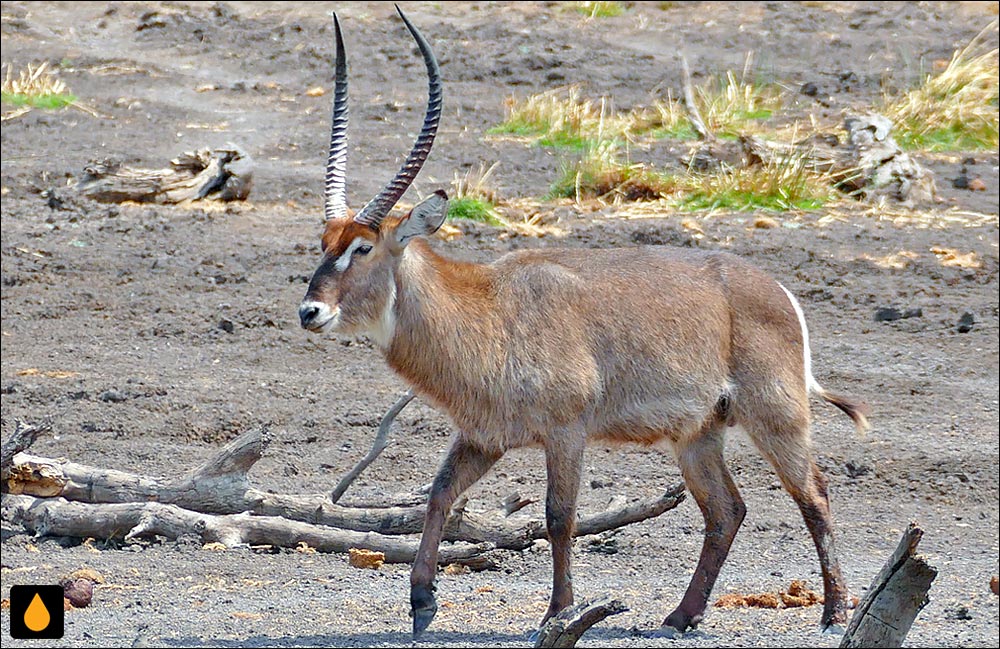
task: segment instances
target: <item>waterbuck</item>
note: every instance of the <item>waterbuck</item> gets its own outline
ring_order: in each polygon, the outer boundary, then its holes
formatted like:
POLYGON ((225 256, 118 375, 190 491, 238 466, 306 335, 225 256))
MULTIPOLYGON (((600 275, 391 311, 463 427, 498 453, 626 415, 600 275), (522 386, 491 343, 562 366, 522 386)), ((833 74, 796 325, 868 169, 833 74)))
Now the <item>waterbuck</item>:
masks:
POLYGON ((423 127, 406 161, 392 180, 355 215, 346 205, 347 66, 339 21, 335 20, 337 61, 334 114, 325 190, 327 223, 322 238, 323 256, 298 311, 302 327, 312 332, 370 336, 391 368, 453 420, 457 430, 431 487, 422 538, 410 577, 414 638, 429 625, 437 610, 434 581, 443 526, 453 501, 510 449, 534 445, 544 450, 547 470, 546 520, 554 564, 552 595, 543 622, 572 603, 571 543, 585 444, 592 440, 670 445, 705 520, 704 542, 695 573, 679 605, 662 623, 683 632, 701 622, 710 592, 745 514, 745 506, 722 458, 726 427, 742 426, 799 507, 817 548, 824 584, 823 628, 845 622, 849 597, 836 557, 825 480, 813 460, 810 439, 810 391, 841 409, 861 428, 867 425, 863 404, 823 390, 812 377, 807 329, 799 303, 784 287, 747 262, 727 253, 653 246, 605 250, 555 249, 517 251, 486 265, 454 261, 437 253, 425 238, 438 230, 446 218, 447 195, 438 190, 402 216, 389 213, 414 179, 429 154, 442 112, 442 87, 438 65, 426 39, 399 10, 426 63, 430 92, 423 127))

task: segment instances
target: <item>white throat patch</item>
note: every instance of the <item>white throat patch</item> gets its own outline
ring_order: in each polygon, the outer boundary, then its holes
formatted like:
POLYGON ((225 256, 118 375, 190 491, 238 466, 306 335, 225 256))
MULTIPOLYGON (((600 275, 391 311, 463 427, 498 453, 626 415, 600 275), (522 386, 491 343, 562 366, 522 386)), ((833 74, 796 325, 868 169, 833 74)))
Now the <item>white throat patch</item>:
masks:
POLYGON ((388 349, 394 335, 396 325, 395 304, 397 296, 395 282, 391 281, 388 296, 380 318, 370 333, 372 339, 381 349, 388 349))

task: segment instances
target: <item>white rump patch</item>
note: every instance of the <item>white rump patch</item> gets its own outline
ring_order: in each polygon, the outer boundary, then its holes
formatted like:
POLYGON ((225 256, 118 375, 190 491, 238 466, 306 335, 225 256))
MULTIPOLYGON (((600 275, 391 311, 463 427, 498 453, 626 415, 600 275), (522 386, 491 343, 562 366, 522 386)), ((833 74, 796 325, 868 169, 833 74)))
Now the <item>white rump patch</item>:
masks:
POLYGON ((809 342, 809 336, 804 314, 799 303, 792 293, 779 283, 779 287, 783 290, 789 299, 799 321, 803 341, 804 371, 805 381, 807 390, 813 392, 822 393, 823 389, 815 380, 811 371, 811 352, 809 342))

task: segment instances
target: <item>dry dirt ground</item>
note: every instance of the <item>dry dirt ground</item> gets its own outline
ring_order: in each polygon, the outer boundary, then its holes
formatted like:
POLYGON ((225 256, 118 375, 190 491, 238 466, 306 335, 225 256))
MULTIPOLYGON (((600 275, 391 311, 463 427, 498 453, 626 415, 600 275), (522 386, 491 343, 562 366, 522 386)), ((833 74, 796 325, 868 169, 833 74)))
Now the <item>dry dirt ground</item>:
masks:
MULTIPOLYGON (((80 111, 34 112, 3 123, 2 134, 2 424, 6 436, 18 420, 52 419, 55 434, 35 445, 39 454, 158 476, 188 470, 245 429, 268 422, 277 438, 251 476, 260 488, 299 493, 327 490, 366 450, 379 416, 405 388, 365 340, 321 340, 300 330, 295 311, 316 263, 330 100, 305 91, 332 83, 331 11, 340 12, 352 63, 351 203, 358 207, 391 175, 421 122, 426 84, 419 60, 388 3, 2 3, 3 63, 51 62, 76 95, 104 119, 80 111), (103 205, 69 198, 50 208, 40 190, 64 187, 90 160, 108 157, 155 169, 183 150, 231 142, 242 145, 258 163, 251 201, 225 209, 103 205)), ((811 327, 815 373, 821 384, 868 400, 875 430, 861 438, 838 411, 816 402, 814 431, 819 463, 828 476, 843 566, 853 594, 861 596, 911 520, 927 530, 921 549, 940 573, 907 641, 914 646, 996 646, 999 603, 987 584, 998 569, 998 292, 997 153, 921 156, 936 172, 942 203, 929 213, 872 208, 777 216, 779 228, 754 229, 752 213, 696 216, 704 235, 680 225, 684 216, 661 206, 588 208, 550 205, 547 220, 560 231, 539 239, 470 224, 462 237, 436 245, 457 257, 484 261, 521 247, 675 245, 730 250, 760 264, 800 297, 811 327), (952 188, 967 156, 969 171, 985 180, 985 193, 952 188), (877 308, 921 309, 922 316, 887 322, 873 320, 877 308), (934 247, 974 256, 963 268, 934 247), (965 312, 976 322, 966 333, 956 327, 965 312)), ((542 196, 559 168, 559 153, 484 136, 503 116, 504 98, 580 82, 589 96, 612 95, 619 109, 646 104, 679 86, 678 49, 686 52, 697 81, 741 65, 752 50, 761 76, 788 86, 787 112, 837 121, 843 109, 877 101, 882 83, 904 87, 969 40, 995 17, 996 3, 638 3, 622 16, 591 21, 558 3, 414 3, 404 5, 439 54, 447 91, 442 133, 408 200, 449 185, 455 172, 498 160, 497 182, 508 199, 542 196), (816 99, 796 92, 807 81, 819 86, 816 99)), ((340 555, 202 550, 198 543, 152 542, 129 544, 34 538, 5 523, 2 544, 2 597, 14 583, 50 583, 84 565, 106 577, 91 607, 68 613, 65 646, 408 645, 408 566, 357 571, 340 555)), ((578 597, 617 594, 631 608, 585 635, 590 646, 836 646, 838 639, 817 634, 820 609, 710 610, 699 631, 674 641, 643 638, 679 600, 697 560, 703 523, 690 499, 677 509, 619 533, 616 554, 594 553, 578 541, 574 559, 578 597)), ((727 457, 750 511, 714 593, 776 591, 796 578, 821 588, 816 556, 801 519, 769 468, 740 433, 731 435, 727 457)), ((500 553, 500 570, 439 578, 441 610, 426 636, 426 646, 522 646, 547 605, 551 560, 541 544, 523 553, 500 553)), ((344 499, 374 498, 427 484, 447 443, 451 426, 441 414, 418 402, 400 415, 394 443, 344 499)), ((680 479, 672 459, 640 448, 589 449, 580 507, 592 512, 616 496, 651 497, 680 479)), ((470 493, 474 507, 490 508, 512 491, 541 500, 545 477, 540 451, 512 452, 470 493)), ((683 145, 670 143, 634 155, 672 164, 683 145)), ((2 611, 4 646, 24 646, 8 637, 9 612, 2 611)))

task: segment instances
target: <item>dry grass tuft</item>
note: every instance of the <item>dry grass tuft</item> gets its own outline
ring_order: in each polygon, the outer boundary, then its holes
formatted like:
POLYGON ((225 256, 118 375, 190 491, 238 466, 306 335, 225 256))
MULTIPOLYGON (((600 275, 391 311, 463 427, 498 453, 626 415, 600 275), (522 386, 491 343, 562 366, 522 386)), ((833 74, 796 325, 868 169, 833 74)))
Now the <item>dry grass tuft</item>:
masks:
POLYGON ((574 85, 555 89, 530 96, 522 100, 511 98, 506 101, 508 117, 503 123, 487 132, 494 134, 506 134, 524 137, 541 146, 559 147, 583 150, 593 142, 608 138, 626 137, 631 120, 618 115, 612 108, 608 99, 588 100, 582 99, 579 86, 574 85))
POLYGON ((35 66, 30 64, 15 75, 13 66, 7 64, 2 83, 2 102, 18 107, 12 114, 3 116, 5 120, 14 117, 13 113, 22 114, 33 108, 56 109, 75 104, 76 97, 70 93, 68 87, 49 70, 47 61, 35 66))
MULTIPOLYGON (((759 84, 752 81, 754 62, 753 52, 747 55, 742 72, 738 75, 732 71, 694 88, 694 100, 709 130, 718 137, 731 138, 760 130, 759 125, 769 120, 782 104, 782 89, 774 84, 759 84)), ((667 99, 655 101, 651 110, 636 112, 633 116, 633 133, 647 132, 654 138, 696 139, 697 135, 680 100, 668 93, 667 99)))
POLYGON ((672 178, 658 173, 641 164, 634 164, 622 160, 618 145, 612 141, 605 140, 594 143, 585 150, 580 157, 572 162, 564 163, 562 172, 551 188, 549 196, 571 198, 577 201, 595 199, 617 203, 624 201, 646 201, 659 199, 675 191, 677 184, 672 178))
POLYGON ((998 98, 1000 94, 1000 68, 997 48, 986 50, 982 44, 986 34, 997 29, 998 21, 993 21, 964 48, 955 52, 950 62, 940 74, 927 76, 921 85, 897 98, 887 98, 882 111, 896 126, 895 139, 906 148, 936 151, 994 149, 1000 146, 998 135, 998 98))
POLYGON ((499 163, 498 161, 487 167, 483 162, 476 168, 470 170, 461 176, 456 172, 452 185, 453 190, 448 209, 448 218, 453 219, 473 220, 494 225, 507 225, 505 221, 497 211, 496 206, 500 200, 498 191, 490 185, 490 178, 499 163))

